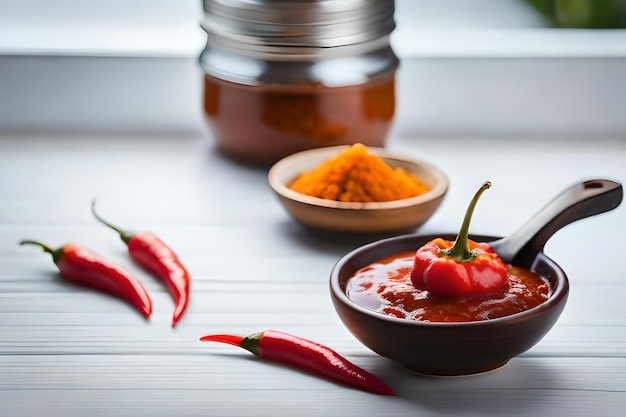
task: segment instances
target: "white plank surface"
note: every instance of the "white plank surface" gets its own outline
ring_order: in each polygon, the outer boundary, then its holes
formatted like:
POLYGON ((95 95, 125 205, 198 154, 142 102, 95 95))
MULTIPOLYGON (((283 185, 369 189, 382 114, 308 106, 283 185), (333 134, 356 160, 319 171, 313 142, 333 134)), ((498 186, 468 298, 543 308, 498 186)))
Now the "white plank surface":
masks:
MULTIPOLYGON (((622 206, 613 212, 575 223, 558 232, 547 245, 546 252, 565 268, 572 283, 567 307, 554 329, 537 346, 496 372, 465 378, 432 378, 416 375, 369 351, 352 337, 335 315, 328 292, 328 275, 335 262, 350 249, 367 242, 369 238, 331 240, 310 233, 290 220, 267 185, 265 169, 237 164, 215 153, 209 138, 175 137, 94 137, 22 136, 6 134, 0 138, 0 412, 3 417, 45 416, 369 416, 392 415, 622 416, 626 405, 626 292, 623 268, 623 237, 626 233, 626 209, 622 206), (399 395, 392 399, 368 394, 262 361, 232 347, 199 343, 198 336, 211 332, 251 333, 268 328, 280 329, 325 343, 385 380, 399 395), (135 271, 153 297, 155 312, 148 322, 120 300, 61 282, 49 257, 36 248, 17 246, 22 238, 39 239, 55 246, 74 240, 135 271), (95 222, 88 209, 94 197, 102 216, 133 230, 152 230, 173 246, 192 273, 192 298, 186 315, 175 330, 168 327, 173 305, 162 284, 133 265, 115 234, 95 222)), ((563 189, 576 181, 596 177, 626 179, 626 138, 602 139, 580 138, 512 139, 393 137, 388 148, 439 164, 450 176, 451 188, 441 208, 419 232, 455 232, 470 195, 483 180, 490 179, 495 186, 483 197, 472 224, 473 233, 508 235, 563 189)))

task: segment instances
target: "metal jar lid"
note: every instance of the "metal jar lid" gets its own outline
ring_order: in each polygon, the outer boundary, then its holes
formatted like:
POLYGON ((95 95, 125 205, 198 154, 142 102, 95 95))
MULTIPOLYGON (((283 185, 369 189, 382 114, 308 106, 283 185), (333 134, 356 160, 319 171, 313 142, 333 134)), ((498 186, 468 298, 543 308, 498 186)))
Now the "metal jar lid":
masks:
POLYGON ((394 14, 395 9, 394 0, 204 0, 204 16, 202 25, 208 36, 208 40, 213 46, 234 51, 260 59, 275 60, 292 60, 296 61, 324 59, 329 56, 350 53, 366 53, 381 47, 389 41, 388 37, 395 27, 394 14))

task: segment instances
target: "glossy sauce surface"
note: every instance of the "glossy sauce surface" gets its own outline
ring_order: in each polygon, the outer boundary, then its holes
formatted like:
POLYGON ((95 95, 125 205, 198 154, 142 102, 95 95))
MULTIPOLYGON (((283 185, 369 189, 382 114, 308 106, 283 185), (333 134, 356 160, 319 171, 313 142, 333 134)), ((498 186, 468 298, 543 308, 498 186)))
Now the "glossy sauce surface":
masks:
POLYGON ((412 320, 435 322, 465 322, 486 320, 506 316, 530 309, 547 300, 550 295, 550 288, 547 281, 529 270, 514 266, 508 267, 508 282, 502 290, 479 297, 463 298, 445 298, 434 296, 427 291, 418 290, 411 283, 410 274, 413 267, 414 252, 403 252, 382 259, 359 270, 347 283, 346 293, 351 300, 368 309, 390 316, 412 320))

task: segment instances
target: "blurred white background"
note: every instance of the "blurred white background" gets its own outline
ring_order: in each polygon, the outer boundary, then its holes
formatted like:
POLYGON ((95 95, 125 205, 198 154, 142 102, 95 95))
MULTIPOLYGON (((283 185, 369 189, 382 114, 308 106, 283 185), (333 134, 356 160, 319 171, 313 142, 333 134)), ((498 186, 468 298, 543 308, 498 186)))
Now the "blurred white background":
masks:
MULTIPOLYGON (((404 135, 437 134, 543 135, 623 135, 626 130, 626 30, 554 29, 523 0, 396 0, 397 28, 392 37, 393 46, 402 61, 398 77, 398 112, 394 133, 404 135)), ((202 0, 110 0, 102 2, 79 0, 0 0, 0 130, 187 132, 202 132, 204 128, 200 105, 202 84, 197 59, 205 40, 200 24, 202 13, 202 0)))
MULTIPOLYGON (((197 54, 204 42, 204 36, 199 26, 202 15, 202 0, 109 0, 105 2, 78 0, 0 0, 0 52, 24 54, 56 53, 65 54, 153 56, 185 56, 197 54)), ((397 28, 392 38, 396 51, 403 57, 464 55, 531 55, 563 56, 582 55, 623 56, 626 52, 626 34, 621 30, 590 31, 580 30, 551 30, 546 20, 523 0, 396 0, 396 14, 397 28)))

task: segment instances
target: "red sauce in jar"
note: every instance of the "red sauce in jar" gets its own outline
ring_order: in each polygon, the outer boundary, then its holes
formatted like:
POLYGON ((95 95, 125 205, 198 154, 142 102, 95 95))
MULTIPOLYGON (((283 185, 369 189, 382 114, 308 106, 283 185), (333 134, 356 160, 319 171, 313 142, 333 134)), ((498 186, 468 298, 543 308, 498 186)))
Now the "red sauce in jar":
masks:
POLYGON ((243 85, 218 79, 209 75, 205 75, 204 108, 208 123, 218 146, 226 154, 245 161, 263 164, 271 164, 290 154, 312 148, 359 143, 372 147, 383 147, 395 113, 395 76, 393 72, 372 79, 363 84, 339 87, 328 87, 318 83, 298 84, 243 85))
POLYGON ((426 291, 419 290, 412 285, 410 277, 415 253, 407 251, 381 259, 361 269, 348 281, 346 292, 348 297, 357 304, 374 311, 390 316, 412 320, 434 322, 465 322, 486 320, 510 315, 530 309, 546 301, 550 295, 550 286, 546 280, 526 268, 508 265, 508 282, 501 290, 487 295, 467 298, 444 298, 435 296, 426 291))

